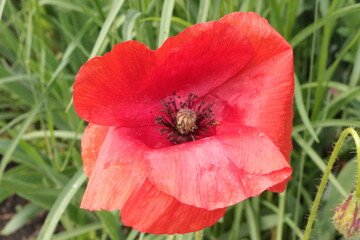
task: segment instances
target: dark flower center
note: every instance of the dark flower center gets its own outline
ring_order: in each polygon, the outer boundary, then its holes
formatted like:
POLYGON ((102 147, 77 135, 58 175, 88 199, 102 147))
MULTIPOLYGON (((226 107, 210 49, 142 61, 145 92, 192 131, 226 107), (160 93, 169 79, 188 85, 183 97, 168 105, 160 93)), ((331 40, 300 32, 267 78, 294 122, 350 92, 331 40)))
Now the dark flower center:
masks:
POLYGON ((184 102, 179 95, 178 97, 174 91, 173 95, 162 100, 162 104, 165 108, 159 112, 163 113, 155 116, 155 123, 162 127, 160 130, 160 135, 165 135, 166 139, 170 140, 174 144, 178 144, 197 140, 207 136, 213 132, 215 126, 219 124, 213 117, 215 115, 211 109, 214 103, 207 104, 204 98, 197 106, 194 101, 199 98, 192 93, 188 95, 187 99, 184 102))

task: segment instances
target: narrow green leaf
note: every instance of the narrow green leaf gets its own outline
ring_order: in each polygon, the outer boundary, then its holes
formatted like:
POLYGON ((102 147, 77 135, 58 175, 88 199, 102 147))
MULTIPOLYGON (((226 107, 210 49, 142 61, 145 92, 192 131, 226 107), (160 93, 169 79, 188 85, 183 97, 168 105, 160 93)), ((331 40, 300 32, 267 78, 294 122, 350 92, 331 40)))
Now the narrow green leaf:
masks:
MULTIPOLYGON (((324 162, 318 155, 313 148, 311 148, 299 134, 293 132, 293 137, 296 141, 309 156, 313 161, 318 168, 323 172, 324 172, 326 168, 326 164, 324 162)), ((348 193, 346 191, 341 185, 332 173, 329 175, 329 179, 331 183, 332 183, 339 193, 343 195, 345 197, 347 197, 348 193)))
POLYGON ((175 0, 165 0, 163 6, 162 11, 160 24, 160 28, 159 33, 157 46, 160 47, 163 43, 169 36, 170 29, 171 19, 173 13, 174 3, 175 5, 175 0))
POLYGON ((119 215, 118 211, 115 215, 111 212, 107 212, 109 211, 102 210, 95 213, 98 215, 102 222, 104 227, 111 238, 113 240, 121 240, 125 239, 125 238, 120 230, 121 223, 120 223, 119 219, 119 215))
POLYGON ((314 130, 307 113, 305 107, 303 100, 300 84, 297 77, 295 75, 295 103, 300 116, 302 121, 309 132, 310 134, 316 142, 319 142, 319 140, 314 130))
POLYGON ((83 35, 89 26, 87 23, 83 28, 69 45, 64 53, 63 57, 60 63, 54 72, 45 90, 39 98, 39 101, 35 103, 28 113, 28 118, 24 122, 15 138, 12 141, 10 145, 3 155, 0 165, 0 183, 2 178, 4 170, 10 159, 12 154, 25 132, 28 128, 38 113, 41 108, 42 104, 45 100, 50 92, 51 89, 55 81, 58 77, 63 69, 66 67, 70 60, 70 57, 75 49, 80 39, 83 35))
POLYGON ((208 0, 200 0, 199 10, 196 23, 197 22, 198 23, 206 22, 207 20, 208 15, 210 6, 210 1, 208 0))
POLYGON ((58 130, 54 130, 53 132, 47 130, 43 130, 41 131, 34 131, 23 135, 22 138, 24 140, 29 140, 41 138, 46 138, 51 136, 51 135, 56 138, 65 139, 74 139, 76 136, 76 139, 81 140, 82 134, 77 133, 73 131, 58 130))
POLYGON ((73 177, 67 184, 62 191, 54 204, 51 208, 45 222, 40 230, 39 236, 38 236, 37 240, 46 240, 50 239, 63 213, 66 209, 68 205, 77 192, 79 188, 80 188, 87 178, 82 169, 79 169, 73 177))
POLYGON ((141 12, 135 11, 137 10, 130 9, 127 13, 125 22, 124 23, 122 29, 122 33, 123 39, 124 41, 131 40, 132 38, 132 32, 133 34, 135 24, 137 19, 141 16, 141 12))
POLYGON ((324 17, 320 19, 315 23, 313 23, 309 25, 294 36, 289 42, 293 47, 294 48, 312 34, 313 32, 329 22, 330 21, 335 20, 344 16, 352 13, 359 12, 360 10, 360 3, 358 4, 354 4, 350 6, 346 7, 343 8, 336 11, 331 14, 324 17))
POLYGON ((103 224, 101 223, 92 223, 87 225, 78 227, 74 229, 73 229, 53 235, 54 236, 50 239, 53 240, 67 240, 81 235, 101 229, 103 226, 103 224))
MULTIPOLYGON (((342 127, 351 126, 360 128, 360 121, 349 120, 343 119, 324 119, 326 120, 313 121, 312 124, 313 127, 342 127)), ((293 129, 293 133, 298 133, 307 130, 307 127, 304 125, 295 125, 293 129)))
POLYGON ((235 206, 234 217, 234 221, 233 221, 229 239, 232 240, 237 240, 238 238, 239 232, 239 228, 242 215, 244 206, 244 204, 242 201, 235 206))
POLYGON ((0 234, 5 235, 9 235, 13 233, 24 226, 28 221, 32 219, 40 213, 43 209, 37 205, 33 204, 30 203, 16 213, 0 232, 0 234))
POLYGON ((82 9, 79 7, 69 2, 62 0, 40 0, 39 3, 41 5, 51 5, 55 6, 59 8, 63 8, 69 10, 80 12, 82 12, 82 9))
POLYGON ((110 10, 110 11, 103 25, 96 41, 89 57, 90 58, 91 58, 97 55, 102 44, 103 44, 107 34, 114 21, 116 16, 120 10, 124 2, 124 0, 116 0, 115 2, 114 0, 110 10))
MULTIPOLYGON (((171 22, 173 22, 183 25, 184 27, 188 27, 192 26, 192 24, 180 18, 176 17, 172 17, 171 20, 171 22)), ((140 22, 153 21, 161 21, 161 18, 157 17, 151 17, 147 18, 144 18, 140 20, 140 22)))
POLYGON ((6 1, 7 0, 2 0, 0 3, 0 22, 2 17, 2 16, 6 1))
POLYGON ((260 235, 258 221, 257 223, 256 218, 252 207, 249 200, 250 199, 246 200, 245 201, 245 209, 247 221, 249 225, 249 234, 252 240, 259 240, 261 239, 260 235))
MULTIPOLYGON (((354 64, 353 69, 351 74, 349 83, 350 87, 353 87, 358 85, 359 84, 360 76, 360 41, 359 39, 358 43, 356 55, 354 64)), ((360 30, 358 30, 358 35, 360 31, 360 30)))
POLYGON ((325 110, 323 110, 328 112, 327 116, 330 118, 334 117, 339 111, 342 111, 345 106, 355 98, 360 96, 360 87, 357 87, 345 92, 338 96, 330 102, 328 102, 325 110))

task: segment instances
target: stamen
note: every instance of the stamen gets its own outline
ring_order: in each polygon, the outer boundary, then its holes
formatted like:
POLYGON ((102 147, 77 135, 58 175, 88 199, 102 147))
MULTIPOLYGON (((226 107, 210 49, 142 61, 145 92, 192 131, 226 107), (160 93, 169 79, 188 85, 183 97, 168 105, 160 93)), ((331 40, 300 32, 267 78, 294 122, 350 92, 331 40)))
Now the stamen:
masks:
POLYGON ((164 114, 155 116, 155 123, 163 128, 159 130, 161 135, 165 135, 168 140, 175 144, 178 144, 197 140, 205 136, 203 135, 212 129, 220 123, 213 118, 214 114, 211 108, 215 103, 207 104, 203 98, 199 106, 196 107, 196 99, 198 98, 194 93, 189 94, 186 100, 181 102, 181 96, 176 96, 176 92, 173 92, 172 96, 170 96, 165 100, 161 100, 164 110, 159 111, 164 114), (177 97, 179 100, 179 104, 176 100, 177 97))

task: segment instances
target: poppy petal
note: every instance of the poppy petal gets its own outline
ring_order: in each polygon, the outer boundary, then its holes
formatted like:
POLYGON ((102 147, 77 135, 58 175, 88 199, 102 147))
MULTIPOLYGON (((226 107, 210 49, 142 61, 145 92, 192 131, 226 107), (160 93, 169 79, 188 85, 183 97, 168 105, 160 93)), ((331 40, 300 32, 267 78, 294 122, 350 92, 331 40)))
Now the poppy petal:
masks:
POLYGON ((152 117, 145 101, 136 98, 132 95, 142 83, 143 80, 152 69, 156 61, 153 52, 144 44, 134 41, 129 41, 115 45, 112 51, 100 57, 95 57, 91 59, 82 66, 77 74, 75 83, 73 89, 74 106, 79 116, 86 121, 100 125, 112 126, 119 125, 142 125, 146 122, 153 123, 153 121, 149 121, 152 117))
POLYGON ((269 188, 268 190, 276 193, 280 193, 284 191, 286 188, 287 183, 291 178, 291 176, 289 176, 289 177, 280 183, 269 188))
POLYGON ((212 225, 224 215, 226 208, 223 208, 210 211, 181 203, 173 197, 166 194, 158 190, 146 179, 139 189, 131 195, 123 207, 121 214, 121 219, 124 224, 132 227, 141 232, 150 232, 156 234, 173 234, 177 233, 181 234, 189 232, 195 232, 212 225))
POLYGON ((255 128, 223 123, 217 127, 215 136, 166 148, 156 149, 145 153, 147 171, 149 180, 161 191, 174 197, 183 203, 210 210, 229 206, 239 202, 249 197, 256 196, 265 190, 289 178, 292 169, 282 154, 267 135, 259 131, 255 128))
POLYGON ((99 210, 104 209, 108 210, 121 209, 124 203, 134 190, 138 188, 139 184, 143 181, 146 176, 146 172, 143 160, 143 153, 147 147, 145 145, 134 138, 130 137, 126 128, 110 128, 103 143, 99 153, 82 200, 81 208, 92 210, 99 210))
POLYGON ((101 147, 107 134, 109 127, 96 125, 90 123, 86 128, 83 134, 81 142, 81 154, 83 162, 84 171, 89 178, 96 161, 97 157, 101 147))
POLYGON ((239 30, 224 22, 211 22, 194 25, 188 28, 177 36, 169 39, 157 51, 151 51, 143 44, 133 41, 129 41, 116 45, 112 51, 101 57, 96 57, 90 60, 79 70, 74 87, 74 105, 79 116, 85 120, 99 125, 131 127, 148 126, 154 124, 152 112, 157 113, 162 107, 160 100, 171 95, 174 91, 185 96, 193 91, 199 96, 213 89, 233 76, 243 68, 252 56, 252 48, 250 42, 239 30))
POLYGON ((235 13, 224 16, 221 20, 230 24, 240 30, 247 36, 251 43, 254 50, 252 59, 240 73, 220 87, 209 93, 209 96, 225 104, 216 104, 214 108, 222 106, 224 108, 219 110, 221 118, 226 121, 238 123, 243 125, 256 127, 270 137, 289 162, 292 146, 291 142, 292 120, 293 113, 292 109, 294 86, 293 59, 292 48, 268 23, 265 19, 254 13, 235 13))
POLYGON ((154 87, 154 92, 159 93, 161 89, 164 97, 175 91, 179 94, 183 93, 186 94, 193 93, 200 97, 207 92, 221 84, 240 71, 252 57, 252 47, 247 38, 239 30, 224 22, 217 21, 198 24, 188 28, 175 37, 169 39, 155 52, 158 62, 153 81, 151 83, 154 87))

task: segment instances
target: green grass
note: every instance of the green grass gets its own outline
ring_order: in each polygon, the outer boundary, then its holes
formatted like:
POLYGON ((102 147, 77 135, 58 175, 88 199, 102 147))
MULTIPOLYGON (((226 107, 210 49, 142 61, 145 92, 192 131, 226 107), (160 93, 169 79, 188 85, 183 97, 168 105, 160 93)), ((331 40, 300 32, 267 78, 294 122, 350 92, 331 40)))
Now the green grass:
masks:
MULTIPOLYGON (((81 171, 80 138, 86 124, 76 115, 72 105, 72 86, 76 74, 81 65, 91 57, 104 54, 117 43, 132 39, 139 40, 155 50, 167 37, 175 35, 188 26, 201 22, 215 20, 228 13, 238 11, 254 11, 266 18, 293 45, 296 80, 292 164, 294 171, 286 191, 280 195, 266 192, 259 196, 230 207, 225 216, 213 227, 204 230, 204 238, 212 240, 265 239, 301 239, 309 211, 328 158, 341 130, 349 126, 360 128, 360 13, 360 2, 353 0, 271 0, 267 1, 259 0, 228 1, 214 0, 145 0, 111 1, 89 0, 76 1, 64 0, 0 0, 0 157, 0 203, 15 194, 28 201, 6 225, 1 233, 8 234, 17 231, 29 221, 45 213, 47 217, 38 235, 38 240, 139 239, 166 239, 167 236, 144 235, 123 226, 119 220, 117 212, 91 212, 79 209, 86 179, 81 171)), ((342 151, 320 205, 320 210, 312 234, 313 239, 325 240, 340 239, 331 222, 332 211, 355 186, 356 167, 353 141, 348 141, 342 151)), ((182 239, 192 239, 194 235, 188 234, 182 239)))

